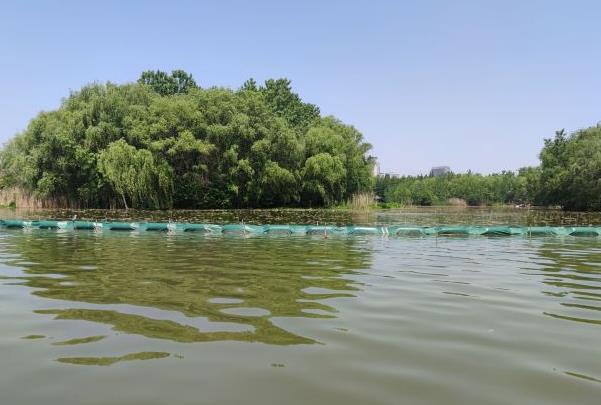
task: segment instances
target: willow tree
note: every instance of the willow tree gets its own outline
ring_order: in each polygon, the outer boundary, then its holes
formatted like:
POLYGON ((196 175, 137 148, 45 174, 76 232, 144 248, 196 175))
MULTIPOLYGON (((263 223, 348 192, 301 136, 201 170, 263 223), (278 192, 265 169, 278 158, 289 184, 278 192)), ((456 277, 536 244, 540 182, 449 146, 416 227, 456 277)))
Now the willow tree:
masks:
POLYGON ((126 206, 154 208, 215 208, 297 206, 335 204, 351 197, 352 193, 371 190, 371 160, 368 154, 370 146, 356 129, 332 117, 321 117, 317 106, 304 101, 294 92, 288 79, 268 80, 261 85, 250 79, 238 90, 214 87, 201 89, 187 72, 143 72, 137 83, 119 84, 92 84, 70 94, 57 110, 40 114, 0 154, 0 186, 17 186, 45 197, 55 197, 87 207, 109 207, 118 199, 126 206))
POLYGON ((301 173, 303 181, 303 192, 307 201, 311 202, 318 205, 328 205, 334 202, 341 200, 345 192, 343 179, 347 176, 343 161, 337 156, 333 156, 328 153, 319 153, 307 159, 301 173))
POLYGON ((121 196, 125 208, 128 208, 127 199, 129 199, 133 207, 161 208, 170 205, 169 200, 171 185, 171 179, 169 167, 164 163, 156 163, 151 152, 131 146, 121 139, 110 144, 107 149, 103 150, 98 157, 98 168, 103 177, 111 186, 115 192, 121 196))

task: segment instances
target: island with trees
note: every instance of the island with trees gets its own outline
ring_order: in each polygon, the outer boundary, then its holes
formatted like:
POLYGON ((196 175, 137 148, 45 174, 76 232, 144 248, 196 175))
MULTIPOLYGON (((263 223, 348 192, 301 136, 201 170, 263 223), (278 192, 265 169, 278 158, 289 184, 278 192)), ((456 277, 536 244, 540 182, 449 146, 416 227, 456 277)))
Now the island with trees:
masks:
POLYGON ((369 155, 371 146, 357 129, 331 116, 322 116, 317 106, 303 101, 292 89, 289 79, 269 79, 261 85, 251 78, 236 90, 217 87, 201 88, 190 74, 178 70, 171 72, 144 71, 136 83, 118 84, 90 84, 70 94, 57 110, 39 113, 24 130, 11 139, 0 152, 0 189, 18 190, 61 207, 84 208, 202 209, 207 208, 316 207, 340 205, 359 194, 378 196, 383 206, 434 205, 458 201, 468 205, 513 204, 557 206, 572 210, 601 210, 601 129, 599 125, 569 134, 562 130, 546 141, 540 153, 540 165, 490 175, 449 173, 441 176, 373 177, 374 157, 369 155))
POLYGON ((131 207, 140 208, 223 208, 301 206, 322 206, 340 203, 356 193, 370 190, 373 186, 371 148, 359 131, 333 117, 322 117, 317 106, 304 102, 293 92, 288 79, 267 80, 262 86, 250 79, 237 90, 216 87, 200 88, 190 74, 182 71, 148 71, 143 73, 137 83, 117 84, 91 84, 69 95, 57 110, 41 113, 30 122, 26 130, 12 139, 4 148, 0 157, 1 187, 17 187, 42 199, 58 201, 60 205, 85 208, 131 207))

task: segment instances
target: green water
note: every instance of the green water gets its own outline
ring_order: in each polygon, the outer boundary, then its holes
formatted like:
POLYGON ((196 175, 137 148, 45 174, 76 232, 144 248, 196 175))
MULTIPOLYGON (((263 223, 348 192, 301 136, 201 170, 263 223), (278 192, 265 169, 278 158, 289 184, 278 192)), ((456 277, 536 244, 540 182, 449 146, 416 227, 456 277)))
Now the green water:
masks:
MULTIPOLYGON (((0 239, 0 404, 369 404, 598 404, 601 397, 601 241, 597 238, 554 237, 522 238, 447 237, 431 238, 252 236, 213 236, 182 234, 65 232, 46 230, 1 230, 0 239)), ((80 218, 121 218, 204 222, 382 224, 600 224, 601 216, 590 214, 565 214, 555 211, 429 209, 362 213, 327 211, 98 212, 79 211, 80 218)), ((73 212, 2 212, 1 217, 69 218, 73 212)))

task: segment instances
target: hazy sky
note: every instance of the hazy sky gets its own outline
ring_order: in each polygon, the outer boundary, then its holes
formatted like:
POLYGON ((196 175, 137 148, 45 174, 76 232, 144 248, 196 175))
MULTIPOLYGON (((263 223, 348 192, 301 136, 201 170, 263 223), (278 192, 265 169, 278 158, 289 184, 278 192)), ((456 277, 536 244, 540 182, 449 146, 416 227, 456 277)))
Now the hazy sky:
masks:
POLYGON ((149 69, 183 69, 192 73, 200 85, 238 87, 250 76, 258 80, 287 76, 304 99, 319 105, 323 114, 332 114, 357 127, 373 145, 373 154, 378 157, 383 170, 409 174, 429 171, 432 165, 449 165, 455 171, 472 170, 485 173, 535 164, 544 138, 551 137, 556 129, 572 130, 596 124, 601 118, 601 2, 597 1, 345 1, 129 1, 2 1, 0 8, 0 136, 2 143, 24 127, 38 111, 56 108, 69 91, 93 81, 127 82, 136 80, 141 71, 149 69))

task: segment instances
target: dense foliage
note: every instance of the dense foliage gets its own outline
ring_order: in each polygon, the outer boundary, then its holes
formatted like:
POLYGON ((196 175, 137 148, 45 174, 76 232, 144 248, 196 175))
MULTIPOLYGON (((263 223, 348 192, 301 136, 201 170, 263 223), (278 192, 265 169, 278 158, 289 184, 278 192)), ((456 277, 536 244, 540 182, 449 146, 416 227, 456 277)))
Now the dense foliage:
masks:
POLYGON ((542 204, 558 204, 566 209, 581 210, 601 210, 601 125, 576 132, 568 136, 563 130, 556 133, 555 139, 545 139, 545 145, 540 155, 541 163, 540 199, 542 204))
MULTIPOLYGON (((160 71, 144 71, 136 83, 118 85, 110 83, 88 85, 70 95, 57 110, 41 113, 31 121, 26 130, 12 139, 0 153, 0 188, 14 186, 29 192, 42 199, 51 199, 70 206, 90 207, 183 208, 212 208, 334 205, 347 200, 354 194, 373 191, 372 158, 367 155, 371 147, 357 130, 332 117, 322 117, 317 106, 305 102, 293 91, 288 79, 267 80, 262 86, 249 78, 238 91, 222 88, 200 88, 192 76, 177 69, 170 74, 160 71)), ((387 205, 428 205, 462 203, 470 205, 501 204, 555 205, 574 210, 601 210, 601 125, 569 134, 562 130, 546 141, 540 154, 541 166, 488 175, 470 173, 439 176, 377 177, 374 193, 387 205)))
POLYGON ((411 176, 398 178, 382 177, 378 179, 376 186, 376 192, 382 197, 384 202, 401 205, 433 205, 446 204, 453 199, 459 200, 468 205, 503 204, 515 203, 520 204, 531 204, 537 199, 538 168, 522 168, 517 174, 512 172, 503 172, 499 174, 485 175, 468 173, 464 174, 457 174, 451 173, 441 176, 411 176))
POLYGON ((373 189, 372 160, 367 154, 371 148, 356 129, 332 117, 321 117, 318 107, 304 102, 293 92, 288 79, 268 80, 261 87, 251 78, 238 91, 222 88, 200 89, 190 74, 182 71, 167 72, 143 72, 138 83, 119 85, 109 83, 88 85, 70 95, 57 110, 40 113, 25 130, 6 145, 0 156, 1 186, 18 186, 43 198, 60 198, 72 205, 87 207, 198 208, 255 207, 329 205, 343 201, 354 193, 373 189))
POLYGON ((522 168, 517 173, 507 172, 483 176, 478 174, 450 174, 438 177, 423 176, 395 178, 382 177, 377 180, 376 192, 386 204, 410 205, 427 205, 446 204, 452 199, 459 199, 470 205, 499 204, 527 204, 553 206, 559 206, 569 210, 601 210, 601 126, 597 125, 568 135, 564 130, 556 132, 554 139, 546 139, 540 155, 541 166, 522 168))

